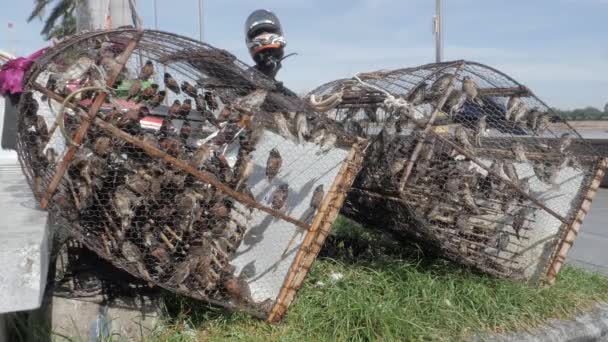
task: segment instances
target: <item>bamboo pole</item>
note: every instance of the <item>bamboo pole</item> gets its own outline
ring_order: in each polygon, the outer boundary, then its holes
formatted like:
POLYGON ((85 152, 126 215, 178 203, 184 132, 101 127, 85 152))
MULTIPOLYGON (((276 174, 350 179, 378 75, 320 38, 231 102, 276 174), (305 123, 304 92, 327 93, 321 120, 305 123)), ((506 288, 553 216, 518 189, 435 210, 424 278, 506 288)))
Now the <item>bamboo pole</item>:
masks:
MULTIPOLYGON (((83 120, 80 126, 72 139, 75 145, 70 145, 64 156, 62 162, 58 165, 56 170, 46 192, 43 196, 40 202, 41 208, 46 209, 51 198, 55 192, 60 182, 68 168, 71 162, 74 158, 79 147, 78 146, 87 134, 91 125, 91 121, 83 120)), ((143 35, 143 31, 138 31, 133 39, 129 43, 118 61, 120 67, 113 71, 109 76, 106 83, 108 87, 112 86, 135 49, 139 41, 143 35)), ((95 97, 94 101, 89 110, 88 115, 90 120, 94 119, 107 97, 107 93, 101 92, 95 97)))
POLYGON ((582 204, 574 220, 561 238, 557 248, 557 253, 552 260, 547 272, 544 282, 550 286, 554 285, 557 275, 564 263, 567 255, 574 242, 582 225, 584 219, 591 207, 592 202, 603 179, 606 169, 608 166, 608 158, 605 158, 598 162, 598 166, 592 181, 585 196, 582 204))
POLYGON ((322 203, 318 213, 315 217, 310 230, 306 235, 298 252, 291 266, 286 279, 284 283, 273 307, 267 319, 268 322, 275 323, 281 320, 294 298, 296 293, 301 286, 325 239, 346 197, 347 191, 359 170, 363 159, 361 148, 364 144, 362 141, 352 147, 347 158, 343 164, 330 190, 322 203))
POLYGON ((521 187, 509 179, 503 177, 495 172, 489 167, 484 164, 478 159, 466 150, 443 136, 432 131, 429 132, 443 142, 449 145, 467 158, 472 161, 485 170, 491 175, 499 179, 504 182, 508 185, 516 190, 526 198, 535 204, 542 209, 546 211, 552 215, 565 224, 569 224, 568 220, 553 210, 549 208, 542 202, 521 189, 521 187))
POLYGON ((417 142, 413 152, 405 167, 399 183, 399 187, 400 193, 404 191, 408 179, 411 174, 413 167, 428 136, 428 134, 432 129, 434 121, 445 104, 454 87, 454 81, 457 75, 464 67, 464 62, 457 69, 455 73, 451 76, 449 85, 445 92, 438 103, 426 124, 426 126, 422 132, 420 137, 417 142))

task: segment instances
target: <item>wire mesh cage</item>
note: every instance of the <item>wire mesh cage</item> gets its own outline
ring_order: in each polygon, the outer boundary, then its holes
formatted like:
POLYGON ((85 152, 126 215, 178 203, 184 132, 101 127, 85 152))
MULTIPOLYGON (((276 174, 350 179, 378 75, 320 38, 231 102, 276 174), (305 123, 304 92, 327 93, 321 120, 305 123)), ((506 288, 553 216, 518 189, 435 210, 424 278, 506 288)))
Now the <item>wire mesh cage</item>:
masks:
POLYGON ((444 256, 496 276, 552 283, 578 230, 603 175, 607 163, 568 123, 558 117, 526 87, 493 68, 469 61, 454 61, 411 68, 358 74, 354 78, 335 81, 319 87, 309 94, 311 104, 330 118, 342 124, 349 133, 362 136, 374 136, 362 169, 350 192, 343 212, 350 217, 373 226, 399 231, 417 239, 444 256))
POLYGON ((240 310, 274 321, 282 317, 316 256, 362 160, 358 141, 342 131, 339 125, 316 114, 307 104, 292 93, 239 61, 227 52, 193 40, 168 33, 148 30, 122 29, 87 33, 73 37, 46 51, 27 74, 25 89, 19 105, 18 153, 25 175, 42 207, 47 208, 59 225, 68 226, 80 242, 118 267, 151 284, 235 310, 240 310))

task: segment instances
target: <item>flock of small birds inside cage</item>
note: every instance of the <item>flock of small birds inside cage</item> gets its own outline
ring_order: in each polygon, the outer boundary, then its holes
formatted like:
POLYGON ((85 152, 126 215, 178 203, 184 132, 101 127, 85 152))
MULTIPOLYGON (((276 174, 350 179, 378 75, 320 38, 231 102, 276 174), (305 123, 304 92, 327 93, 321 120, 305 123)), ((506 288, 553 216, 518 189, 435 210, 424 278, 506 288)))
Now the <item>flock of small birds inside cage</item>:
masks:
MULTIPOLYGON (((240 64, 224 52, 201 43, 159 32, 124 30, 107 33, 92 33, 58 45, 45 54, 28 75, 27 88, 20 105, 19 152, 28 179, 37 197, 63 225, 72 227, 75 236, 98 254, 146 281, 195 297, 228 301, 234 305, 255 305, 261 312, 269 312, 274 302, 253 303, 246 280, 235 275, 230 260, 241 242, 253 210, 262 208, 275 217, 286 214, 290 185, 279 180, 284 168, 281 155, 276 148, 270 151, 263 165, 268 184, 273 190, 267 199, 254 198, 247 181, 256 166, 251 156, 264 130, 270 130, 293 144, 315 143, 323 154, 337 146, 353 144, 334 122, 315 116, 303 101, 240 64)), ((323 184, 315 187, 310 204, 314 215, 325 195, 323 184)))
POLYGON ((552 198, 564 198, 564 192, 581 199, 585 194, 577 183, 569 181, 569 177, 579 177, 589 183, 598 156, 568 124, 558 118, 526 88, 498 71, 473 62, 457 61, 405 69, 359 74, 352 79, 340 80, 319 87, 309 95, 309 102, 331 118, 342 123, 349 133, 363 136, 376 135, 367 152, 363 168, 353 186, 344 213, 354 218, 383 228, 404 231, 440 249, 444 255, 497 276, 519 278, 525 277, 527 264, 521 257, 533 243, 534 230, 550 219, 558 219, 558 227, 573 220, 578 202, 571 199, 552 202, 552 198), (386 221, 386 216, 403 217, 397 211, 404 211, 410 219, 386 221), (376 218, 364 217, 371 206, 381 213, 376 218))

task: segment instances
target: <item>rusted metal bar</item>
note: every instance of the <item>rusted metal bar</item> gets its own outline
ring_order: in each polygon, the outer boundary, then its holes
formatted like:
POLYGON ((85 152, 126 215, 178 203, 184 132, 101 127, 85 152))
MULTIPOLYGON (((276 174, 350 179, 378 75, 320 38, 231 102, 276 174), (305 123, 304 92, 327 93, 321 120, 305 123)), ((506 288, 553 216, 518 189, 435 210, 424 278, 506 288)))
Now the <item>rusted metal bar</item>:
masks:
MULTIPOLYGON (((78 149, 78 146, 70 145, 61 162, 57 167, 56 171, 48 187, 46 193, 41 197, 40 205, 43 209, 47 208, 49 201, 55 192, 59 184, 75 155, 78 149)), ((143 34, 143 31, 138 31, 133 39, 129 43, 118 61, 120 67, 113 71, 109 76, 106 83, 108 87, 112 86, 127 62, 137 45, 143 34)), ((106 92, 100 92, 96 97, 88 113, 90 119, 95 118, 99 110, 103 104, 107 96, 106 92)), ((82 121, 72 140, 77 145, 79 145, 87 134, 91 125, 90 121, 82 121)))
POLYGON ((463 148, 459 146, 443 136, 432 131, 429 132, 438 139, 445 143, 449 145, 454 149, 472 161, 485 170, 491 175, 499 179, 522 194, 523 196, 542 209, 546 211, 565 224, 569 224, 568 220, 553 210, 549 208, 542 202, 521 189, 519 185, 504 177, 503 177, 495 172, 489 167, 484 164, 478 159, 470 153, 463 148))
POLYGON ((492 88, 482 88, 478 89, 479 96, 500 96, 507 97, 516 95, 517 96, 526 97, 532 95, 529 89, 523 86, 516 86, 518 87, 502 88, 498 87, 492 88))
POLYGON ((267 320, 269 322, 279 322, 293 300, 297 291, 301 286, 325 239, 329 233, 331 226, 338 214, 342 204, 346 197, 346 190, 352 183, 360 167, 363 160, 361 148, 364 144, 361 142, 352 147, 346 160, 343 164, 336 179, 326 197, 323 201, 309 231, 304 238, 302 245, 297 254, 290 268, 289 272, 281 290, 267 320))
POLYGON ((552 260, 547 272, 544 282, 550 286, 554 284, 556 280, 556 277, 564 262, 568 253, 574 242, 582 225, 584 219, 591 207, 592 202, 595 196, 605 174, 606 169, 608 166, 608 159, 604 158, 599 163, 592 181, 581 206, 572 224, 568 228, 562 236, 556 250, 558 252, 552 260))
POLYGON ((454 87, 454 82, 459 72, 464 68, 465 64, 463 62, 451 77, 449 85, 445 92, 438 102, 436 107, 426 124, 426 126, 419 137, 413 152, 405 166, 399 184, 399 191, 403 192, 410 176, 414 165, 427 138, 430 131, 432 131, 433 124, 437 116, 445 104, 454 87))

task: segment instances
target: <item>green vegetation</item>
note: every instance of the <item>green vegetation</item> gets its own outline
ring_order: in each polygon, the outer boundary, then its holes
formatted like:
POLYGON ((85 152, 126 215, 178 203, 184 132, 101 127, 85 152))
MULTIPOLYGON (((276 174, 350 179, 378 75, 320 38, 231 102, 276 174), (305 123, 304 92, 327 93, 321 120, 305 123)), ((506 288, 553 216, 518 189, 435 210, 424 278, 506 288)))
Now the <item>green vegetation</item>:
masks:
POLYGON ((167 301, 175 304, 168 308, 169 317, 155 335, 158 341, 230 340, 257 341, 338 341, 404 340, 418 341, 459 340, 477 333, 502 332, 533 327, 548 318, 568 318, 578 311, 590 308, 594 302, 608 300, 608 280, 601 276, 570 267, 564 268, 555 287, 539 289, 508 281, 494 279, 460 267, 447 261, 425 256, 414 246, 405 248, 389 237, 364 229, 341 218, 335 226, 321 257, 316 263, 283 323, 276 325, 270 325, 242 314, 232 314, 184 299, 167 301), (332 280, 337 273, 343 275, 340 280, 332 280))
POLYGON ((557 115, 567 120, 608 120, 608 102, 605 106, 603 111, 594 107, 589 106, 584 108, 576 109, 569 111, 565 110, 561 110, 556 108, 553 109, 557 115))
POLYGON ((47 41, 56 38, 60 38, 71 35, 76 33, 76 20, 74 14, 76 7, 81 0, 60 0, 56 1, 50 0, 36 0, 34 8, 27 21, 30 22, 36 18, 43 19, 46 10, 54 3, 54 5, 50 11, 49 15, 44 20, 45 23, 41 33, 47 41))

